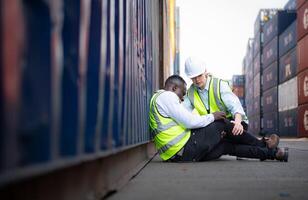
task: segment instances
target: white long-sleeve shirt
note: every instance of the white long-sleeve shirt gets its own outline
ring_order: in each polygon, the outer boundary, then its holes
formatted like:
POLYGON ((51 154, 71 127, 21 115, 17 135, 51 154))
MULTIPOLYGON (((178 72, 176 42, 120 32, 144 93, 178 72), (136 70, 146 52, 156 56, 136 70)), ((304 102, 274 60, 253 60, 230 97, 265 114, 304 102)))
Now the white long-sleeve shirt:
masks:
POLYGON ((208 125, 214 121, 214 117, 213 114, 211 114, 200 116, 191 112, 188 111, 183 105, 180 101, 179 97, 173 92, 169 91, 165 91, 158 96, 156 100, 158 112, 163 116, 165 117, 169 117, 173 119, 178 123, 182 125, 186 128, 190 129, 204 127, 208 125))
MULTIPOLYGON (((230 87, 227 82, 223 81, 221 81, 220 86, 221 99, 222 99, 225 105, 232 115, 234 117, 236 113, 240 114, 242 115, 242 119, 248 124, 248 120, 244 120, 246 117, 246 115, 238 97, 233 93, 230 87)), ((203 90, 199 88, 198 87, 198 92, 207 110, 209 109, 208 100, 208 93, 210 81, 210 78, 207 78, 206 86, 203 90)), ((193 104, 191 103, 189 99, 186 94, 183 103, 184 107, 190 111, 192 111, 194 108, 193 104)))

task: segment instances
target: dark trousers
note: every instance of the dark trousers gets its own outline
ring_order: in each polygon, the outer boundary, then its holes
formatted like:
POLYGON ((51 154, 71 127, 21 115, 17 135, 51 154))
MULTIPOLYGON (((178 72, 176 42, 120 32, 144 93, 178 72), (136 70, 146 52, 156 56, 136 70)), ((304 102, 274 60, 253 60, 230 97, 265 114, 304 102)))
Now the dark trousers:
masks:
POLYGON ((181 161, 185 162, 198 161, 206 161, 216 159, 223 155, 229 155, 247 158, 254 158, 262 160, 269 159, 273 159, 274 153, 272 150, 267 148, 265 142, 262 140, 260 140, 253 135, 244 130, 243 135, 237 135, 235 136, 231 133, 234 126, 230 121, 226 120, 222 121, 216 121, 205 127, 198 129, 191 129, 191 136, 184 148, 183 156, 176 156, 172 161, 181 161))

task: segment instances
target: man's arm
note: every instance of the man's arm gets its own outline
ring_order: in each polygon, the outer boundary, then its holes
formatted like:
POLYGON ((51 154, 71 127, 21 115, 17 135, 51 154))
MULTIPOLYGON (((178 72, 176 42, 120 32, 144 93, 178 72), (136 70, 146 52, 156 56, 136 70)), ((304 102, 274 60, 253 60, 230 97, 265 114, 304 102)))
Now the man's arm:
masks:
POLYGON ((234 135, 238 135, 243 133, 243 126, 241 125, 242 119, 247 117, 246 116, 243 108, 240 102, 238 97, 234 94, 228 84, 227 82, 221 81, 220 89, 221 93, 221 97, 228 110, 230 111, 234 118, 234 122, 233 122, 235 125, 232 132, 234 135))
POLYGON ((158 110, 162 115, 166 117, 170 117, 176 121, 178 123, 189 129, 204 127, 208 125, 214 121, 214 115, 212 114, 205 115, 201 116, 192 113, 187 110, 180 102, 178 97, 175 93, 169 91, 162 93, 157 99, 157 106, 158 110))

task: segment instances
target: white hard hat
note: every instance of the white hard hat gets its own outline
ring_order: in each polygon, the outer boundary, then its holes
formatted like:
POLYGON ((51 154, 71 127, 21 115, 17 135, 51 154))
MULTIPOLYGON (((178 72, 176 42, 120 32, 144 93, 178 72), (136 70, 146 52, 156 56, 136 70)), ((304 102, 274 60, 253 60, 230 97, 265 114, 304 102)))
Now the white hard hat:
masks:
POLYGON ((185 72, 188 78, 193 78, 200 75, 206 71, 206 67, 205 63, 197 58, 191 57, 190 57, 186 59, 185 64, 185 72))

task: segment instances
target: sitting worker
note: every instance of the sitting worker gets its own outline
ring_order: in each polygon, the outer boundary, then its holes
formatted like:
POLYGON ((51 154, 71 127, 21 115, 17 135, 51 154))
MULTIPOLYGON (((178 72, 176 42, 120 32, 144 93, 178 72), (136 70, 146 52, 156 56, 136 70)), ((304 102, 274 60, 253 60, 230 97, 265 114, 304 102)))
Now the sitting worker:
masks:
POLYGON ((154 137, 154 142, 160 156, 165 161, 171 161, 175 162, 184 161, 205 161, 219 158, 222 155, 230 155, 248 158, 254 158, 262 160, 271 159, 275 159, 281 161, 288 161, 288 153, 287 149, 278 148, 279 138, 270 138, 267 140, 260 140, 248 133, 244 130, 242 134, 237 136, 237 138, 232 137, 225 139, 229 136, 233 136, 234 125, 227 120, 224 112, 218 111, 210 114, 200 115, 191 113, 183 106, 182 102, 186 93, 186 83, 183 78, 177 75, 172 75, 167 79, 163 90, 158 90, 152 97, 150 102, 149 121, 151 131, 154 137))
POLYGON ((187 109, 191 111, 194 109, 196 109, 200 115, 204 115, 218 111, 222 111, 226 113, 228 119, 231 120, 234 125, 233 134, 235 135, 242 134, 244 129, 247 130, 248 126, 248 121, 243 108, 240 102, 238 97, 233 93, 227 81, 217 78, 213 77, 209 75, 206 69, 205 63, 197 58, 189 57, 185 62, 185 72, 187 77, 191 79, 193 83, 188 90, 187 95, 184 100, 184 105, 187 109))

